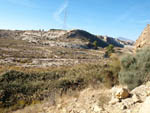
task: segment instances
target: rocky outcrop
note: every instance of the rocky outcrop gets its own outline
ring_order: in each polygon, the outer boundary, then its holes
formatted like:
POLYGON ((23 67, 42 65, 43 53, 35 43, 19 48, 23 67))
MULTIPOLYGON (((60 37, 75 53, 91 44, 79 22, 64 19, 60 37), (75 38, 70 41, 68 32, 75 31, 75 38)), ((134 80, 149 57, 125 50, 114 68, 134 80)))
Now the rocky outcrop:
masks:
POLYGON ((38 40, 38 39, 45 40, 51 40, 56 39, 65 34, 66 33, 68 32, 66 30, 52 29, 48 31, 41 30, 37 31, 32 30, 28 31, 25 31, 21 36, 20 34, 20 38, 24 39, 22 40, 27 40, 31 38, 38 40))
POLYGON ((111 44, 115 46, 116 47, 124 47, 124 46, 123 42, 121 45, 120 41, 119 41, 116 39, 111 37, 105 36, 97 36, 101 39, 102 39, 109 44, 111 44))
MULTIPOLYGON (((130 90, 130 95, 126 98, 123 99, 123 98, 119 101, 115 101, 114 97, 115 99, 116 97, 115 98, 113 94, 112 96, 112 100, 108 103, 110 103, 110 107, 107 108, 109 109, 113 109, 114 107, 114 111, 118 111, 118 109, 120 113, 148 113, 150 112, 146 112, 148 106, 147 105, 149 104, 147 104, 149 99, 146 98, 149 97, 150 93, 150 82, 146 83, 148 84, 142 85, 140 86, 131 91, 130 90)), ((119 89, 115 88, 117 89, 116 92, 122 92, 121 90, 122 88, 118 90, 119 89)))
POLYGON ((141 48, 146 46, 150 46, 150 25, 148 24, 146 28, 144 30, 136 41, 135 45, 136 47, 136 49, 141 48))

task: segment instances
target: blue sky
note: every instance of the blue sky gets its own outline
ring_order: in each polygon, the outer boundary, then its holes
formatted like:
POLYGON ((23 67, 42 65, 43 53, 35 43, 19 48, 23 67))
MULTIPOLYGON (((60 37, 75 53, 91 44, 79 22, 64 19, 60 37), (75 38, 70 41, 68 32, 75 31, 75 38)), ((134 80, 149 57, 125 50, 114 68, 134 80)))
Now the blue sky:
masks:
POLYGON ((20 30, 29 29, 44 29, 46 30, 55 28, 56 29, 62 29, 64 24, 63 25, 64 17, 64 13, 67 7, 67 17, 66 28, 69 29, 83 29, 95 34, 100 35, 106 35, 114 37, 125 37, 134 40, 136 40, 146 25, 146 24, 150 23, 150 0, 0 0, 0 29, 16 29, 20 30))

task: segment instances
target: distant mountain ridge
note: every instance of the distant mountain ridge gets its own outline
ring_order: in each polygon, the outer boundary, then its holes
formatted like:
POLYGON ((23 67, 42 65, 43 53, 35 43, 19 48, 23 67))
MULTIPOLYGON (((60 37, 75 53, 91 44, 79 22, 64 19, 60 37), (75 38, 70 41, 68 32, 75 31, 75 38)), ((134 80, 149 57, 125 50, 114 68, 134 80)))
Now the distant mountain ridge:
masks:
POLYGON ((134 41, 124 37, 118 37, 117 39, 124 41, 129 41, 134 42, 134 41))
POLYGON ((127 38, 121 37, 119 37, 115 39, 119 40, 118 41, 124 45, 129 45, 133 46, 135 42, 136 41, 131 40, 127 38))

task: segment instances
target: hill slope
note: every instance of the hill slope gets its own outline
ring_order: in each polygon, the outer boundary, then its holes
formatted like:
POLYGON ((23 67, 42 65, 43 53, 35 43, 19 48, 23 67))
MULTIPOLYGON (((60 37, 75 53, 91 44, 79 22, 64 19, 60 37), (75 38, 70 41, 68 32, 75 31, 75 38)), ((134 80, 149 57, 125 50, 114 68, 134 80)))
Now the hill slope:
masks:
POLYGON ((150 25, 148 24, 147 26, 141 34, 138 39, 137 39, 135 44, 136 48, 141 48, 145 46, 149 46, 150 44, 150 25))

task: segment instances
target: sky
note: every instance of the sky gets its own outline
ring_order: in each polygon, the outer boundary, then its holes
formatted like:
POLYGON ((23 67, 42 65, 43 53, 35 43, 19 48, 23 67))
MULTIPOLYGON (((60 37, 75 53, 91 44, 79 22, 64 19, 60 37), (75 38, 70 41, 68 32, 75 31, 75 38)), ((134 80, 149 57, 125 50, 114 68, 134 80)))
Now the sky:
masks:
POLYGON ((26 30, 34 30, 45 29, 43 30, 56 29, 82 29, 94 34, 99 35, 105 35, 110 36, 115 38, 120 37, 124 37, 132 40, 136 40, 148 23, 150 25, 150 0, 0 0, 0 29, 26 30))

